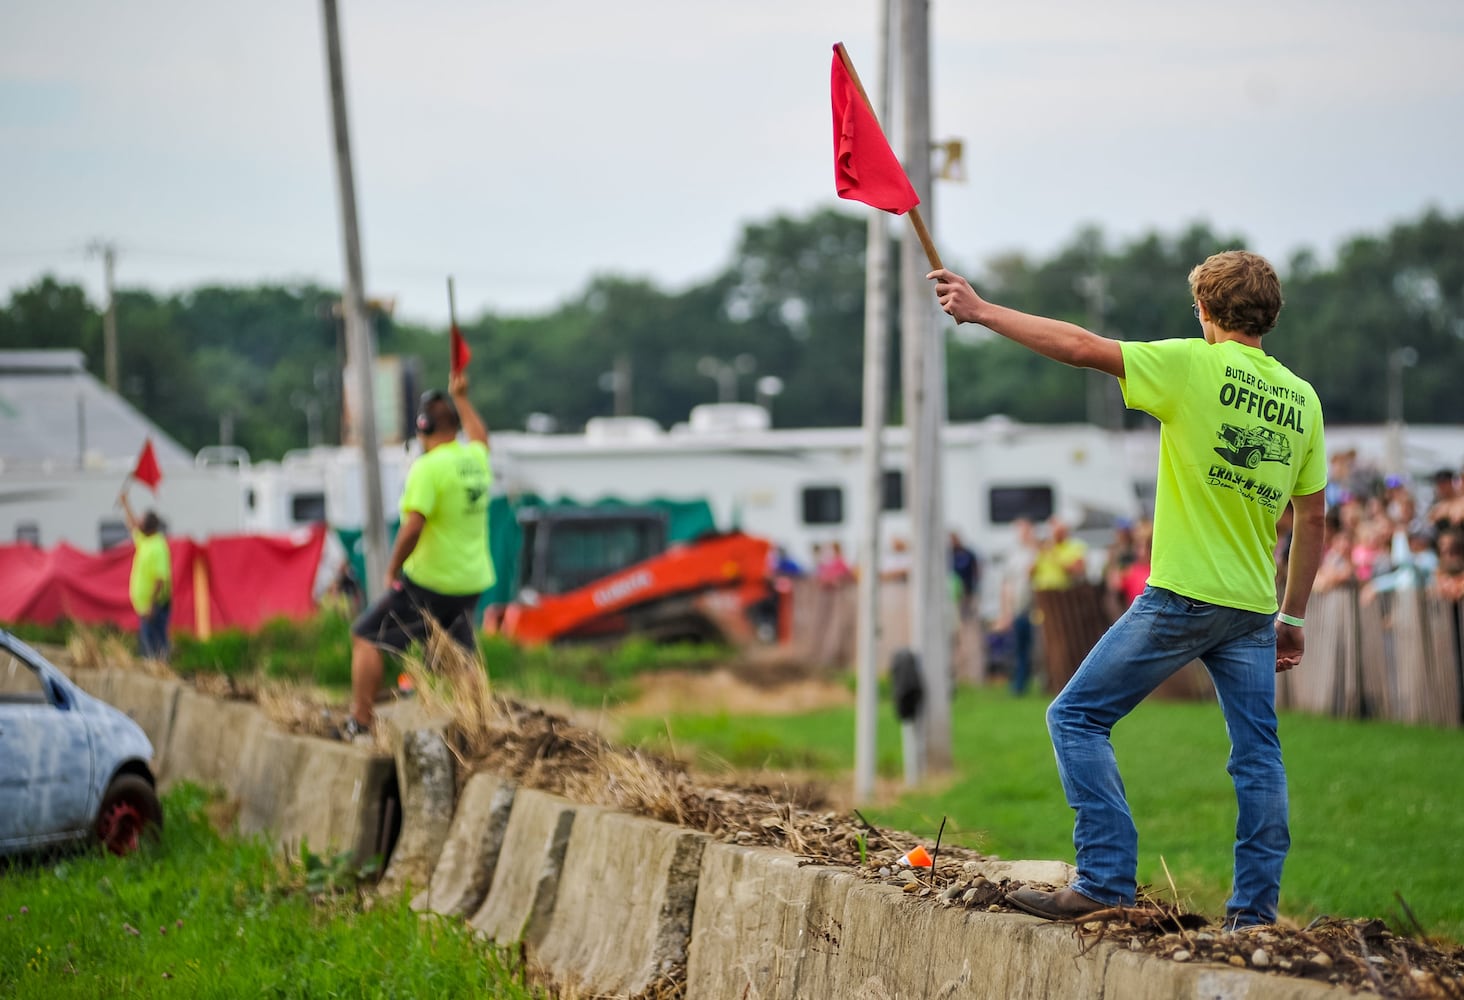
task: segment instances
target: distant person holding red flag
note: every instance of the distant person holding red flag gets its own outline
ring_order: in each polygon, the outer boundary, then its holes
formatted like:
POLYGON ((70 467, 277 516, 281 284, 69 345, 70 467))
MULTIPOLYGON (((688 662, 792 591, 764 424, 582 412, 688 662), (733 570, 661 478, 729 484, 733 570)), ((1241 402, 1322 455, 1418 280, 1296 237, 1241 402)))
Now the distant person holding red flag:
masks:
POLYGON ((352 709, 340 732, 347 741, 370 732, 384 668, 383 649, 398 654, 427 639, 430 623, 435 622, 462 648, 475 656, 477 651, 473 615, 482 593, 494 584, 495 576, 488 550, 487 516, 492 479, 487 428, 467 397, 467 374, 459 370, 450 375, 448 396, 435 389, 423 394, 415 426, 423 451, 410 468, 400 504, 401 522, 389 561, 384 594, 356 620, 352 627, 352 709))
POLYGON ((129 584, 129 593, 132 606, 139 618, 139 642, 141 654, 146 658, 167 662, 170 652, 169 629, 172 587, 171 554, 161 521, 155 510, 147 509, 140 518, 135 515, 125 489, 120 497, 128 529, 132 537, 134 552, 129 584))

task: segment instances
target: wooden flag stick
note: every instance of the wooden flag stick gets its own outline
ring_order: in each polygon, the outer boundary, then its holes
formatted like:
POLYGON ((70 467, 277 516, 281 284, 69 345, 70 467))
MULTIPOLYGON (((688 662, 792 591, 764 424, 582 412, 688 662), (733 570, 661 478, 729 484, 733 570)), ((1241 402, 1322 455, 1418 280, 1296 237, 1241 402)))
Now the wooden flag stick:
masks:
MULTIPOLYGON (((942 269, 943 265, 917 205, 911 208, 907 214, 921 243, 932 269, 942 269)), ((883 126, 879 122, 877 113, 870 101, 844 44, 840 42, 835 44, 835 49, 844 65, 860 97, 883 132, 883 126)))
POLYGON ((453 278, 450 274, 447 278, 447 286, 450 314, 450 323, 452 327, 456 327, 455 295, 453 278))

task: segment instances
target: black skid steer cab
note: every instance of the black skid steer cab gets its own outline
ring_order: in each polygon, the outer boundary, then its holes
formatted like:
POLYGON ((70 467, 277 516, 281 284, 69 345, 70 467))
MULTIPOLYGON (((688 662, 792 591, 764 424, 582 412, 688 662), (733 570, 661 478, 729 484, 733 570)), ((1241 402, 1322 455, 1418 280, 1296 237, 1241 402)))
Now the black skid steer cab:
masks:
POLYGON ((1292 454, 1291 441, 1284 433, 1263 425, 1257 425, 1246 428, 1224 423, 1217 436, 1224 442, 1224 446, 1214 448, 1215 452, 1231 464, 1248 469, 1256 469, 1263 460, 1289 465, 1292 454))

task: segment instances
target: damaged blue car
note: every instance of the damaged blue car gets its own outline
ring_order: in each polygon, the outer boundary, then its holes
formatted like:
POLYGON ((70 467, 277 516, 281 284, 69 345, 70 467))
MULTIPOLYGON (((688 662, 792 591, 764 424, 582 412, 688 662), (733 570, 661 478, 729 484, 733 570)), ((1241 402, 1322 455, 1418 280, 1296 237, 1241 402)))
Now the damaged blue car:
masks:
POLYGON ((163 816, 150 763, 154 749, 140 726, 121 711, 83 692, 40 654, 5 630, 0 628, 0 856, 92 841, 121 856, 136 849, 143 837, 160 832, 163 816))

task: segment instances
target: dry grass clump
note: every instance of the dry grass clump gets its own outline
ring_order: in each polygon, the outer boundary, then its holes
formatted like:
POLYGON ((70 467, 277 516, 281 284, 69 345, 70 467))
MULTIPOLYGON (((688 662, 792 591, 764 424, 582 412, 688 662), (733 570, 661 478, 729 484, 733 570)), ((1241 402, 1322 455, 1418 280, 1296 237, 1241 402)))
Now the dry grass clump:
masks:
POLYGON ((192 675, 191 680, 195 690, 202 694, 222 700, 243 701, 254 701, 258 699, 261 685, 252 678, 237 678, 231 675, 217 673, 199 672, 192 675))
POLYGON ((460 761, 460 781, 479 770, 488 770, 518 783, 588 804, 601 805, 741 842, 777 846, 814 856, 848 852, 852 843, 847 829, 833 813, 812 811, 826 805, 826 791, 813 786, 780 790, 693 780, 684 765, 639 749, 614 746, 598 733, 540 709, 495 695, 481 657, 460 648, 436 625, 430 626, 424 656, 404 656, 401 662, 425 713, 447 719, 448 743, 460 761))
POLYGON ((175 679, 177 675, 162 661, 135 656, 128 642, 121 636, 79 622, 65 644, 66 653, 70 660, 77 668, 94 669, 115 668, 138 671, 150 676, 165 679, 175 679))
POLYGON ((264 681, 254 690, 253 695, 260 709, 271 722, 288 732, 330 738, 334 737, 338 729, 338 723, 329 710, 321 706, 314 688, 303 683, 291 681, 264 681))
POLYGON ((505 707, 493 695, 486 665, 476 650, 470 652, 456 643, 439 624, 429 618, 427 639, 423 655, 403 655, 400 667, 410 680, 414 694, 427 712, 447 718, 454 737, 449 743, 462 762, 482 756, 486 752, 506 717, 505 707))

